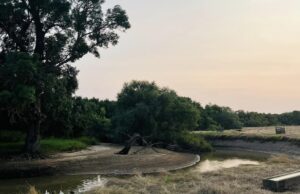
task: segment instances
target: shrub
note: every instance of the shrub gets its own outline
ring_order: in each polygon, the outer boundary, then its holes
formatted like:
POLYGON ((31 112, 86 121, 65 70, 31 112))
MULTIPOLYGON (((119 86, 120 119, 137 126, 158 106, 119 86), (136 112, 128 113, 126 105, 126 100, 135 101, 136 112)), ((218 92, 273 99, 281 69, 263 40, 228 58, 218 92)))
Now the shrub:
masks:
POLYGON ((212 151, 212 148, 210 144, 204 139, 201 136, 193 134, 187 132, 183 132, 185 133, 180 134, 177 139, 177 143, 185 149, 187 149, 196 152, 205 152, 212 151))

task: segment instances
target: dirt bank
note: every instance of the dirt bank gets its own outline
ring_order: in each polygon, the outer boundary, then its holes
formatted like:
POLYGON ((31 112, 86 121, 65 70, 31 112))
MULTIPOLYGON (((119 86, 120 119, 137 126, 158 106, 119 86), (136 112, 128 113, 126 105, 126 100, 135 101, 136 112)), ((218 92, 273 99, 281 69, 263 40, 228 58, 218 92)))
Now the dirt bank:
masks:
POLYGON ((155 152, 151 149, 147 149, 134 155, 134 151, 141 149, 138 147, 133 147, 131 155, 116 155, 115 153, 123 147, 120 146, 104 144, 104 145, 93 146, 86 150, 70 153, 64 153, 53 155, 50 158, 42 160, 24 161, 1 161, 0 172, 0 178, 17 177, 24 177, 44 175, 71 174, 104 174, 108 175, 113 174, 128 174, 149 173, 169 171, 189 167, 199 162, 200 158, 198 155, 183 153, 179 153, 161 149, 157 150, 160 152, 155 152))
POLYGON ((237 140, 216 139, 214 140, 209 140, 209 141, 213 146, 217 147, 221 147, 233 149, 239 149, 252 151, 259 152, 275 154, 286 154, 288 155, 300 157, 300 148, 299 146, 289 142, 267 142, 255 141, 237 140))

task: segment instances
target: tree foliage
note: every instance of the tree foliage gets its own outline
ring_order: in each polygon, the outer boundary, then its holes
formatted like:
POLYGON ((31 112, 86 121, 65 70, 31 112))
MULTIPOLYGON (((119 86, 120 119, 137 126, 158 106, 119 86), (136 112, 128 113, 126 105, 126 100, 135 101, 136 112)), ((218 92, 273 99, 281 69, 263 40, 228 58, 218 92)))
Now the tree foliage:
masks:
POLYGON ((1 84, 0 89, 1 98, 0 99, 1 109, 7 112, 10 120, 14 120, 16 115, 31 124, 28 128, 28 133, 26 143, 26 150, 29 152, 36 152, 38 148, 39 131, 43 122, 47 124, 50 128, 65 127, 68 131, 72 126, 67 126, 69 122, 72 109, 72 95, 77 87, 77 79, 76 81, 77 70, 68 64, 81 58, 86 54, 90 53, 97 57, 100 57, 99 48, 106 48, 110 45, 117 45, 119 38, 118 32, 127 30, 130 26, 126 13, 119 5, 105 11, 101 8, 105 0, 0 0, 0 64, 3 71, 0 79, 5 79, 5 84, 1 84), (9 101, 9 106, 5 105, 9 101))
POLYGON ((195 105, 193 101, 188 98, 180 97, 172 90, 165 88, 159 88, 153 81, 152 83, 144 81, 132 81, 132 82, 125 84, 122 90, 118 95, 116 116, 113 118, 116 129, 116 136, 126 138, 125 134, 131 134, 138 133, 144 136, 149 136, 154 140, 163 140, 171 141, 180 132, 197 128, 200 117, 200 111, 195 105))
POLYGON ((39 75, 40 62, 35 58, 33 58, 25 54, 10 54, 5 58, 5 62, 0 64, 0 103, 1 111, 6 111, 7 115, 9 115, 9 118, 12 123, 21 122, 30 122, 30 118, 34 115, 27 115, 30 108, 31 108, 32 104, 36 102, 36 90, 39 81, 43 75, 39 75))
POLYGON ((215 105, 206 105, 204 110, 203 108, 203 117, 200 124, 200 129, 216 130, 233 129, 239 129, 242 127, 242 123, 241 123, 237 114, 228 107, 222 107, 215 105))
POLYGON ((18 52, 23 52, 31 55, 37 53, 43 63, 58 68, 68 62, 73 62, 79 59, 88 53, 92 53, 97 57, 99 57, 98 47, 106 47, 110 44, 117 44, 119 37, 115 30, 127 30, 130 26, 126 13, 119 5, 104 12, 102 8, 103 0, 8 0, 2 0, 0 4, 0 35, 1 49, 3 53, 18 52))

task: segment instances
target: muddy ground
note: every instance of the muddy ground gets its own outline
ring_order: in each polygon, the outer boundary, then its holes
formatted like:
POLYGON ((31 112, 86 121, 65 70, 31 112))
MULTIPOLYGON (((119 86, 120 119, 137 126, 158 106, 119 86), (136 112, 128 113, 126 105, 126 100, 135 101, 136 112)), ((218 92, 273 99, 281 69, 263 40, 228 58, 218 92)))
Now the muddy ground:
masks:
POLYGON ((51 155, 50 158, 38 160, 31 160, 1 161, 0 172, 0 177, 3 178, 28 177, 46 175, 57 175, 62 174, 73 175, 84 174, 107 175, 120 174, 118 175, 128 174, 147 173, 162 172, 180 169, 194 165, 200 160, 199 156, 194 154, 174 152, 162 149, 158 149, 158 152, 148 148, 137 153, 134 153, 142 147, 133 147, 131 153, 128 155, 120 155, 114 154, 123 148, 121 146, 106 144, 101 145, 93 146, 85 150, 69 153, 63 153, 51 155))

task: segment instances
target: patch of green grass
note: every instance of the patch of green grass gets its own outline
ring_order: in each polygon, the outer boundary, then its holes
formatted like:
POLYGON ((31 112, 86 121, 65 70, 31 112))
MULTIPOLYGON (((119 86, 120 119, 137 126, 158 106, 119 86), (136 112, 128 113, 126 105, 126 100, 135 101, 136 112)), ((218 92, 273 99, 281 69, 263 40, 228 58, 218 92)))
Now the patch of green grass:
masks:
POLYGON ((167 176, 163 176, 165 177, 163 178, 165 183, 167 183, 167 184, 172 182, 172 177, 168 175, 165 175, 167 176))
MULTIPOLYGON (((88 147, 90 145, 94 145, 98 143, 96 139, 87 137, 79 137, 81 138, 71 139, 64 139, 52 138, 42 139, 40 142, 40 151, 43 153, 54 153, 59 152, 74 151, 84 149, 88 147)), ((3 155, 12 155, 21 153, 23 149, 24 145, 24 141, 19 141, 21 142, 0 142, 0 154, 3 155)))
POLYGON ((40 144, 41 152, 46 153, 59 152, 72 151, 84 149, 88 147, 88 144, 85 143, 78 140, 67 139, 63 139, 49 138, 51 139, 47 139, 41 140, 40 144))

